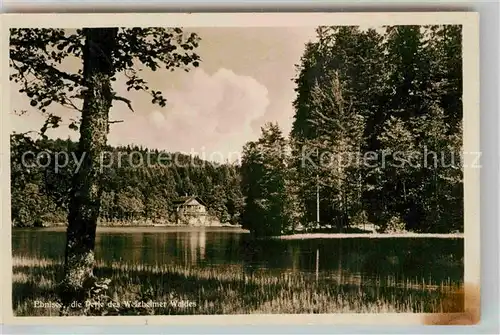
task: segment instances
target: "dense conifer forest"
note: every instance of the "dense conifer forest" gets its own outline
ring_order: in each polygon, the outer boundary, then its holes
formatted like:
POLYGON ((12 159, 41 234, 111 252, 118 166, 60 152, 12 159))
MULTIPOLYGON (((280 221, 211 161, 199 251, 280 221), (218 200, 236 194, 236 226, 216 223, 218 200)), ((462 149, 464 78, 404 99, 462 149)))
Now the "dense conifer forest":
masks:
POLYGON ((322 225, 331 225, 342 231, 351 226, 370 222, 386 231, 449 232, 463 230, 463 176, 459 157, 462 149, 462 91, 461 26, 396 26, 364 30, 357 27, 318 27, 317 40, 306 45, 301 62, 297 67, 294 123, 290 136, 286 139, 276 124, 266 125, 259 141, 246 144, 242 171, 243 193, 247 196, 242 224, 265 235, 283 231, 293 231, 297 224, 307 227, 322 225))
MULTIPOLYGON (((225 223, 238 223, 243 200, 239 186, 239 173, 234 165, 212 163, 178 153, 167 153, 135 146, 108 148, 103 156, 104 189, 101 198, 100 218, 102 222, 138 223, 147 221, 164 223, 172 220, 173 203, 179 196, 196 195, 202 198, 207 205, 211 215, 219 221, 225 223)), ((67 140, 58 140, 43 139, 36 141, 22 135, 16 135, 11 138, 12 156, 12 215, 14 224, 22 226, 40 225, 45 222, 60 223, 66 221, 69 189, 71 188, 71 172, 78 168, 77 143, 67 140), (68 166, 56 168, 57 160, 61 166, 65 161, 65 157, 69 157, 68 166), (23 163, 22 153, 30 153, 25 155, 23 163)))

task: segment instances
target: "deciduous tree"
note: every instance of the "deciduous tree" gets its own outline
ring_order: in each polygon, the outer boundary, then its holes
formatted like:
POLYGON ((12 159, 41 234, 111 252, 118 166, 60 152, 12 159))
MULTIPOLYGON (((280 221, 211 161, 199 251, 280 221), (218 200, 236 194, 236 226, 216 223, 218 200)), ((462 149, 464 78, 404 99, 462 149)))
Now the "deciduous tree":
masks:
POLYGON ((166 100, 162 93, 148 86, 138 70, 139 63, 153 71, 160 70, 188 69, 199 64, 199 57, 194 51, 201 39, 194 33, 185 35, 181 28, 84 28, 72 32, 62 29, 11 29, 10 34, 10 54, 11 80, 20 85, 20 91, 30 99, 30 104, 46 115, 47 119, 40 132, 44 136, 47 128, 59 126, 61 118, 50 112, 49 107, 53 102, 77 111, 73 121, 70 125, 71 129, 80 129, 79 154, 84 156, 82 166, 74 175, 70 194, 65 262, 65 276, 61 297, 66 307, 73 301, 84 302, 88 285, 93 279, 94 251, 96 226, 99 213, 102 188, 99 159, 106 145, 110 122, 109 111, 114 101, 123 102, 133 111, 132 101, 116 94, 113 84, 120 74, 126 77, 127 90, 144 91, 151 95, 151 103, 166 106, 166 100), (72 58, 81 59, 82 67, 72 72, 64 70, 64 65, 72 58))

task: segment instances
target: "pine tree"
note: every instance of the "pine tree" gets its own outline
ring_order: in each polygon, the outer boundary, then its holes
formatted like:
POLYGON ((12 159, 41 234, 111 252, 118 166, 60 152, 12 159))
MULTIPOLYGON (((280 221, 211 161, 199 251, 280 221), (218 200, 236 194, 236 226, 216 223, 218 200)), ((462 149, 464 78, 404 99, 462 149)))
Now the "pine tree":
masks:
POLYGON ((280 235, 290 230, 291 224, 289 216, 288 199, 286 184, 287 173, 286 160, 286 141, 277 124, 268 123, 262 129, 261 138, 256 142, 250 142, 245 145, 242 162, 242 192, 245 198, 245 203, 242 215, 242 225, 257 236, 280 235))
POLYGON ((303 208, 301 223, 307 225, 316 220, 315 185, 320 184, 320 221, 324 224, 335 222, 341 227, 353 220, 353 216, 361 216, 384 227, 389 222, 401 221, 409 229, 419 231, 448 231, 462 226, 462 174, 459 168, 439 165, 439 168, 422 168, 424 148, 432 148, 441 152, 446 149, 457 158, 461 149, 461 121, 462 115, 461 94, 461 26, 443 26, 391 26, 376 30, 361 30, 356 27, 318 27, 316 40, 307 44, 301 62, 297 67, 295 111, 293 127, 290 135, 292 158, 288 168, 294 180, 290 186, 296 208, 303 208), (342 153, 363 153, 362 166, 327 168, 319 163, 322 153, 328 151, 338 155, 342 153), (415 166, 405 165, 399 166, 401 158, 408 159, 414 151, 418 153, 415 166), (332 74, 338 79, 342 100, 330 94, 335 86, 332 74), (346 102, 346 110, 352 112, 349 117, 343 118, 336 100, 346 102), (309 148, 307 164, 303 165, 304 148, 309 148), (364 154, 375 154, 374 162, 368 163, 364 154))

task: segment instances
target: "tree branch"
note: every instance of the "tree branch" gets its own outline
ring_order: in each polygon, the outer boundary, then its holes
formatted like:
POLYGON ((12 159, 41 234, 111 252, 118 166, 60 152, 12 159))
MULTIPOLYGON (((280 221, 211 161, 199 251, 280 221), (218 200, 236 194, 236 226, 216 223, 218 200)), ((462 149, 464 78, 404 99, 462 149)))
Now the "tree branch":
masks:
POLYGON ((120 96, 114 95, 113 98, 113 100, 121 101, 127 104, 128 108, 133 112, 135 112, 133 108, 132 107, 131 100, 128 99, 120 96))
POLYGON ((61 71, 52 66, 42 62, 38 62, 34 65, 31 58, 25 58, 20 55, 16 53, 11 53, 10 58, 12 61, 16 61, 30 66, 39 70, 44 70, 55 76, 57 76, 64 79, 69 80, 81 86, 82 82, 80 75, 73 74, 61 71))

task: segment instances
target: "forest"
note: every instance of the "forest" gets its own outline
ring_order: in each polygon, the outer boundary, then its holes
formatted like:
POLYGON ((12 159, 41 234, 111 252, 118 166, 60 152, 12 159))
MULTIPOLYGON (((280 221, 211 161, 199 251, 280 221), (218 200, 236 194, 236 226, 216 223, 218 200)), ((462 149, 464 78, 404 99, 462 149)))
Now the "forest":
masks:
MULTIPOLYGON (((260 139, 245 144, 240 164, 218 164, 176 153, 168 155, 178 157, 187 164, 160 164, 134 165, 127 157, 133 153, 134 159, 149 157, 155 163, 162 151, 132 145, 125 147, 106 147, 111 157, 125 152, 122 166, 111 165, 103 169, 100 221, 123 223, 168 220, 174 198, 187 194, 200 196, 206 203, 211 214, 224 223, 241 224, 257 236, 290 234, 303 229, 310 230, 327 227, 342 231, 356 225, 373 223, 383 231, 448 232, 463 231, 463 174, 460 165, 449 163, 462 151, 462 86, 461 27, 453 25, 440 26, 394 26, 377 29, 362 29, 358 27, 318 27, 316 40, 307 44, 293 79, 296 86, 295 113, 291 134, 284 134, 277 123, 263 125, 260 139), (370 153, 371 165, 343 157, 366 157, 370 153), (409 153, 415 154, 410 161, 409 153)), ((36 226, 67 221, 72 175, 75 169, 74 162, 61 169, 54 168, 54 155, 61 152, 77 153, 77 143, 68 140, 34 139, 24 134, 12 134, 11 139, 11 178, 12 222, 14 226, 36 226), (26 164, 25 152, 33 152, 31 159, 41 152, 50 152, 44 161, 26 164)))
MULTIPOLYGON (((205 201, 211 215, 222 223, 238 223, 243 200, 239 185, 239 174, 236 166, 225 164, 219 164, 208 162, 179 153, 167 153, 135 146, 117 147, 108 147, 103 158, 103 172, 100 217, 101 222, 107 223, 130 224, 144 221, 167 223, 171 220, 174 208, 172 204, 179 196, 190 195, 197 195, 205 201)), ((40 226, 45 223, 64 223, 67 219, 67 210, 71 185, 72 171, 76 171, 79 158, 72 159, 78 155, 77 143, 67 140, 40 139, 35 141, 24 135, 18 134, 11 137, 12 209, 13 224, 20 226, 40 226), (63 161, 62 156, 67 153, 69 158, 67 166, 59 166, 63 161)))
POLYGON ((307 44, 294 79, 296 86, 295 113, 292 131, 287 138, 276 123, 264 126, 260 140, 245 145, 242 166, 242 190, 246 200, 242 215, 242 225, 262 235, 294 232, 298 226, 308 228, 328 225, 345 232, 350 226, 372 223, 387 232, 408 231, 442 233, 463 231, 463 175, 459 158, 462 148, 462 92, 461 26, 392 26, 379 29, 361 29, 357 27, 318 27, 316 40, 307 44), (367 156, 372 161, 354 159, 367 156))

